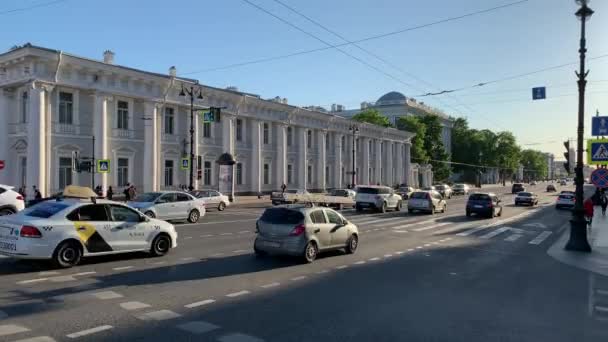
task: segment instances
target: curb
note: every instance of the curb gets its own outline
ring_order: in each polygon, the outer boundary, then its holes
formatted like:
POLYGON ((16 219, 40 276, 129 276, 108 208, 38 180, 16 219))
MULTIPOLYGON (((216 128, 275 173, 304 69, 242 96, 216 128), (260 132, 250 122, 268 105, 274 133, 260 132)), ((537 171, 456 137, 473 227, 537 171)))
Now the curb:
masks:
POLYGON ((558 229, 563 231, 560 236, 547 251, 547 254, 559 262, 581 269, 604 276, 608 276, 608 267, 599 265, 594 261, 595 257, 593 253, 589 254, 565 251, 564 248, 569 238, 569 231, 567 228, 570 222, 567 222, 558 229))

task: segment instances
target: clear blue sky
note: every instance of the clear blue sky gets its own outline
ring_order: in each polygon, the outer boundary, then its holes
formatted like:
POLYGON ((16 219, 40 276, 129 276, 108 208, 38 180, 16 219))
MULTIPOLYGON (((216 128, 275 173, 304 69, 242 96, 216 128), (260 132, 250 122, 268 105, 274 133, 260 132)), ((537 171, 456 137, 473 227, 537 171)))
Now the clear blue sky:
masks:
MULTIPOLYGON (((406 86, 348 57, 333 49, 286 59, 225 70, 186 75, 209 85, 223 87, 233 85, 266 98, 278 96, 289 98, 290 104, 328 106, 332 103, 344 104, 349 108, 357 108, 362 100, 374 101, 385 92, 396 90, 413 97, 424 92, 455 88, 533 71, 578 60, 579 22, 573 14, 576 10, 575 0, 530 0, 525 3, 493 12, 366 42, 361 45, 436 87, 421 83, 352 47, 344 47, 349 52, 415 87, 406 86)), ((2 50, 27 42, 98 59, 106 48, 115 51, 117 64, 166 73, 169 66, 176 65, 179 74, 256 59, 322 47, 322 43, 294 29, 240 0, 146 0, 69 0, 26 11, 0 14, 0 46, 2 50)), ((512 129, 521 144, 538 143, 524 146, 554 153, 562 159, 562 140, 576 135, 577 94, 574 71, 578 66, 573 65, 529 76, 454 93, 450 97, 418 98, 455 116, 466 115, 474 128, 512 129), (549 100, 531 102, 531 87, 546 84, 549 100)), ((299 0, 281 0, 351 40, 393 31, 508 3, 515 0, 299 0)), ((587 118, 595 113, 596 108, 608 116, 608 57, 589 62, 590 74, 587 101, 587 118)), ((590 3, 596 12, 588 26, 588 57, 608 54, 608 1, 597 0, 590 3)), ((334 44, 342 41, 292 13, 272 0, 249 0, 334 44)), ((49 2, 51 0, 2 0, 0 4, 0 12, 49 2)))

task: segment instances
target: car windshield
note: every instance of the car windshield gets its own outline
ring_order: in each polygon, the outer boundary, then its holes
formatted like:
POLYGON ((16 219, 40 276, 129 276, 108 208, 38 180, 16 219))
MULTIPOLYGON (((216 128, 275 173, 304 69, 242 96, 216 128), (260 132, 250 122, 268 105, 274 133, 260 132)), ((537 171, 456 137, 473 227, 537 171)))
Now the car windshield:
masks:
POLYGON ((412 199, 427 199, 429 195, 429 193, 425 192, 414 192, 411 196, 412 199))
POLYGON ((446 188, 446 186, 442 185, 438 185, 434 187, 438 190, 445 190, 446 188))
POLYGON ((265 210, 259 220, 263 222, 274 224, 296 224, 301 223, 304 219, 304 215, 298 210, 286 208, 270 208, 265 210))
POLYGON ((574 195, 564 194, 563 194, 559 195, 560 200, 561 199, 565 199, 569 200, 574 199, 574 195))
POLYGON ((469 196, 469 200, 478 201, 488 201, 491 199, 489 195, 485 194, 472 194, 469 196))
POLYGON ((25 213, 26 216, 41 218, 48 218, 69 207, 69 205, 64 203, 53 201, 45 201, 47 202, 42 202, 28 209, 25 213))
POLYGON ((452 187, 458 189, 464 188, 464 185, 462 184, 456 184, 452 187))
POLYGON ((144 193, 137 196, 135 196, 137 197, 131 201, 136 202, 153 202, 163 193, 155 192, 152 192, 148 193, 144 193))
POLYGON ((366 194, 377 194, 388 193, 383 191, 385 189, 381 188, 362 187, 360 187, 357 189, 357 193, 366 194))
POLYGON ((517 196, 522 197, 531 197, 532 195, 531 193, 527 192, 521 192, 517 194, 517 196))

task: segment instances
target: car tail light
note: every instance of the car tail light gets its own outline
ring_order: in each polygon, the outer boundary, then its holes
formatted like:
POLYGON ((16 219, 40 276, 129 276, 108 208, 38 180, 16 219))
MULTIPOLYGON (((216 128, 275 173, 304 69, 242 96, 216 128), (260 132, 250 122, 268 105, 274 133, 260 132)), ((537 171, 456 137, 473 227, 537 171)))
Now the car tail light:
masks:
POLYGON ((20 195, 19 194, 16 198, 17 200, 24 201, 24 197, 20 195))
POLYGON ((36 227, 30 226, 22 226, 20 231, 20 235, 21 237, 30 238, 41 238, 42 236, 41 232, 36 227))
POLYGON ((291 231, 289 235, 292 236, 298 236, 305 232, 305 230, 306 228, 304 224, 300 224, 300 225, 295 226, 293 230, 291 231))
POLYGON ((260 223, 256 222, 255 232, 258 233, 259 233, 259 224, 260 223))

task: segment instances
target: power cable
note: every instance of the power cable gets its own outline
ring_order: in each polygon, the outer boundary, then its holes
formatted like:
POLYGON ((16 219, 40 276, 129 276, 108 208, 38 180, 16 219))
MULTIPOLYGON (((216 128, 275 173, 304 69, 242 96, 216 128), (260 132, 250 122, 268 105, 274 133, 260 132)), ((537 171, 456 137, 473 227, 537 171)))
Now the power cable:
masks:
POLYGON ((2 15, 19 12, 25 11, 37 8, 50 6, 59 3, 69 1, 67 0, 53 0, 55 1, 50 1, 48 2, 31 5, 26 7, 18 8, 13 9, 4 11, 0 11, 0 15, 2 15))

